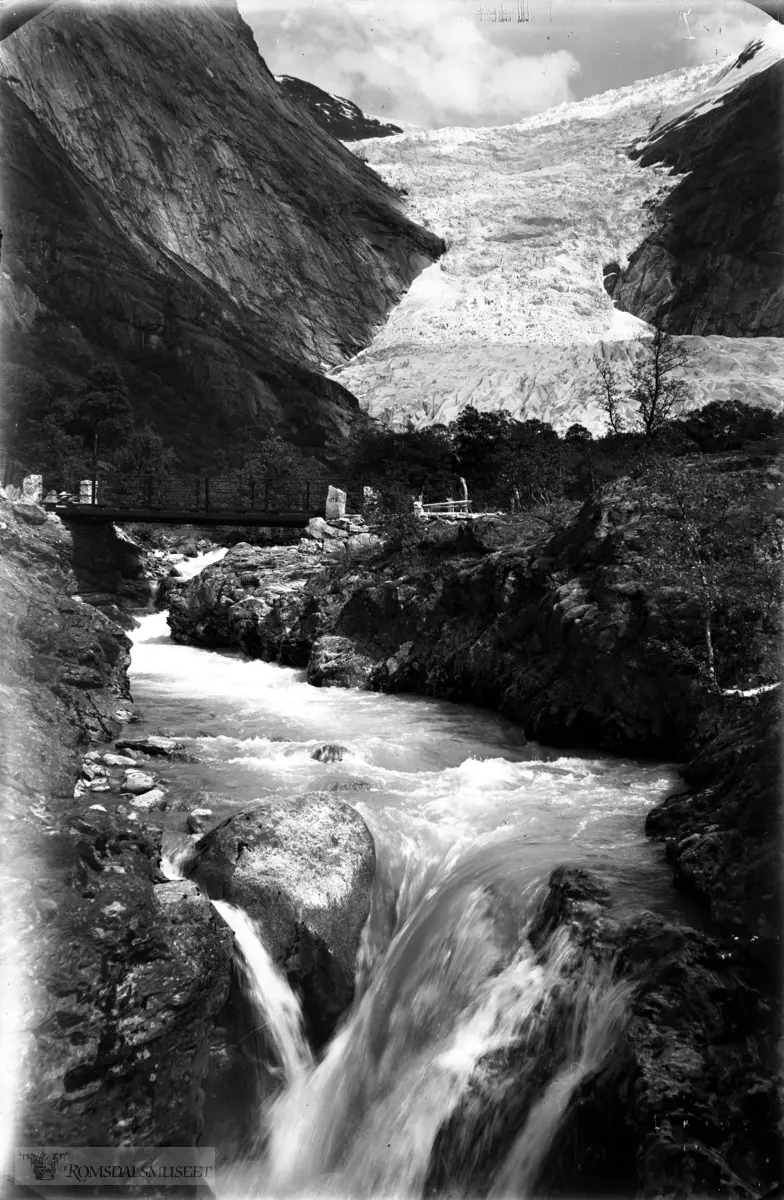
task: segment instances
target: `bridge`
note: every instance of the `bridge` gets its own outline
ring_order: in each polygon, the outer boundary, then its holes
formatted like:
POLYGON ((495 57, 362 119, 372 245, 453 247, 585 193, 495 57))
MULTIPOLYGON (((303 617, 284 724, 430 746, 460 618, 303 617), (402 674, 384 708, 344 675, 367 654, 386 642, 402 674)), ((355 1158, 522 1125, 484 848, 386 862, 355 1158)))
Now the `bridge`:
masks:
MULTIPOLYGON (((44 500, 45 507, 67 521, 172 524, 226 525, 304 528, 312 517, 325 516, 330 485, 323 479, 294 480, 256 479, 241 476, 209 477, 190 475, 172 476, 110 474, 82 481, 79 495, 44 500)), ((343 516, 343 512, 334 511, 333 516, 343 516)))

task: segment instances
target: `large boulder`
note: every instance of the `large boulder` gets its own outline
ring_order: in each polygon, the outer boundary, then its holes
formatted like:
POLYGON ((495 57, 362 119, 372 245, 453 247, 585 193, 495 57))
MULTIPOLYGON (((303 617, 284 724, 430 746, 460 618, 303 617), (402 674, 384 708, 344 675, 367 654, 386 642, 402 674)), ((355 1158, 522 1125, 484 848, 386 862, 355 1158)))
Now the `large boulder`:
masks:
POLYGON ((323 687, 366 687, 378 660, 361 651, 351 639, 332 635, 328 635, 318 638, 313 645, 307 667, 307 681, 314 686, 323 687))
POLYGON ((375 850, 372 836, 358 811, 322 792, 289 798, 269 797, 251 809, 229 817, 199 840, 184 867, 184 874, 197 882, 212 899, 221 899, 242 908, 258 923, 263 941, 276 963, 285 970, 292 985, 301 989, 304 1010, 315 1042, 323 1044, 353 997, 355 964, 362 930, 368 915, 375 868, 375 850))

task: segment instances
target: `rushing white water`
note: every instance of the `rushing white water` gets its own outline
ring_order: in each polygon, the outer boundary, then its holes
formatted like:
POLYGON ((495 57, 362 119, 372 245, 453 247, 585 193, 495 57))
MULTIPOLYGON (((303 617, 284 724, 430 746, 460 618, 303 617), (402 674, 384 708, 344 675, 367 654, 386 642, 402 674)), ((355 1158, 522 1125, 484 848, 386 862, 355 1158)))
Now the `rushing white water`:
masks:
MULTIPOLYGON (((616 912, 650 908, 672 915, 676 903, 658 849, 644 837, 644 815, 674 784, 674 772, 665 766, 559 752, 525 743, 517 727, 490 713, 428 699, 309 687, 301 671, 171 643, 163 613, 145 617, 134 636, 131 687, 149 726, 187 740, 202 762, 178 765, 171 787, 208 789, 214 821, 266 795, 327 789, 359 808, 373 834, 377 851, 376 880, 359 958, 355 1003, 317 1062, 310 1062, 301 1031, 298 1001, 275 968, 244 913, 226 912, 247 970, 246 983, 286 1072, 287 1083, 262 1115, 257 1145, 224 1176, 220 1200, 278 1196, 399 1197, 406 1200, 422 1194, 439 1134, 483 1078, 492 1055, 524 1045, 540 1073, 530 1080, 531 1102, 491 1182, 493 1197, 527 1196, 573 1093, 612 1049, 623 1027, 629 987, 574 963, 575 948, 563 932, 536 955, 526 934, 553 867, 565 863, 587 866, 609 886, 616 912), (311 757, 325 739, 345 746, 342 762, 322 763, 311 757)), ((170 827, 167 844, 171 872, 187 838, 170 827)), ((453 1173, 448 1195, 466 1195, 453 1173)))
POLYGON ((190 558, 184 558, 175 564, 180 577, 184 579, 190 579, 194 577, 208 566, 221 560, 227 552, 227 548, 221 547, 190 558))
POLYGON ((312 1063, 312 1056, 305 1039, 301 1006, 282 973, 277 968, 262 942, 255 924, 244 911, 224 901, 212 900, 213 906, 233 931, 243 969, 245 998, 257 1019, 257 1029, 263 1029, 281 1063, 285 1081, 290 1084, 296 1081, 312 1063))

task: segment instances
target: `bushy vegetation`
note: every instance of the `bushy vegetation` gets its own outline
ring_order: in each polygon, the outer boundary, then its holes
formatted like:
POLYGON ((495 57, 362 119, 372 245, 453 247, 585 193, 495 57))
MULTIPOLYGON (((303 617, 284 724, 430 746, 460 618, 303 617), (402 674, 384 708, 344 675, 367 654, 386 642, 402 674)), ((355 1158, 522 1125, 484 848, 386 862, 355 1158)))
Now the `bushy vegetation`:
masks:
POLYGON ((784 419, 778 414, 733 401, 715 402, 698 411, 663 423, 653 440, 643 431, 611 431, 597 439, 581 425, 573 425, 562 435, 539 420, 517 421, 505 412, 481 412, 468 405, 451 425, 394 431, 375 428, 358 432, 350 443, 339 471, 378 490, 382 503, 400 509, 402 492, 430 503, 461 496, 464 479, 474 511, 520 512, 561 501, 587 498, 621 475, 641 475, 654 459, 714 453, 765 443, 770 451, 784 432, 784 419))
POLYGON ((9 458, 43 475, 47 488, 76 490, 81 478, 94 478, 111 470, 133 475, 161 475, 175 467, 176 456, 150 424, 136 426, 126 386, 114 363, 93 364, 83 382, 76 384, 67 373, 54 369, 45 373, 32 399, 22 406, 12 406, 5 414, 3 436, 9 458))

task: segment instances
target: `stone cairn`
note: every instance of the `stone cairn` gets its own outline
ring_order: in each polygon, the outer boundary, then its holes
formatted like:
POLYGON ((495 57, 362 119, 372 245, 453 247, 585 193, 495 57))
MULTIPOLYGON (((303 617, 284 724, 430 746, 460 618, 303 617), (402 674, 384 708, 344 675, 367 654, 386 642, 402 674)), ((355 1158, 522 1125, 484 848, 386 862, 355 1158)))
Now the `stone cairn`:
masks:
MULTIPOLYGON (((308 553, 323 553, 329 555, 352 555, 380 544, 380 539, 370 531, 364 517, 360 515, 346 514, 346 492, 330 485, 325 506, 325 517, 312 517, 299 544, 301 551, 308 553)), ((365 488, 365 503, 372 490, 365 488)))

